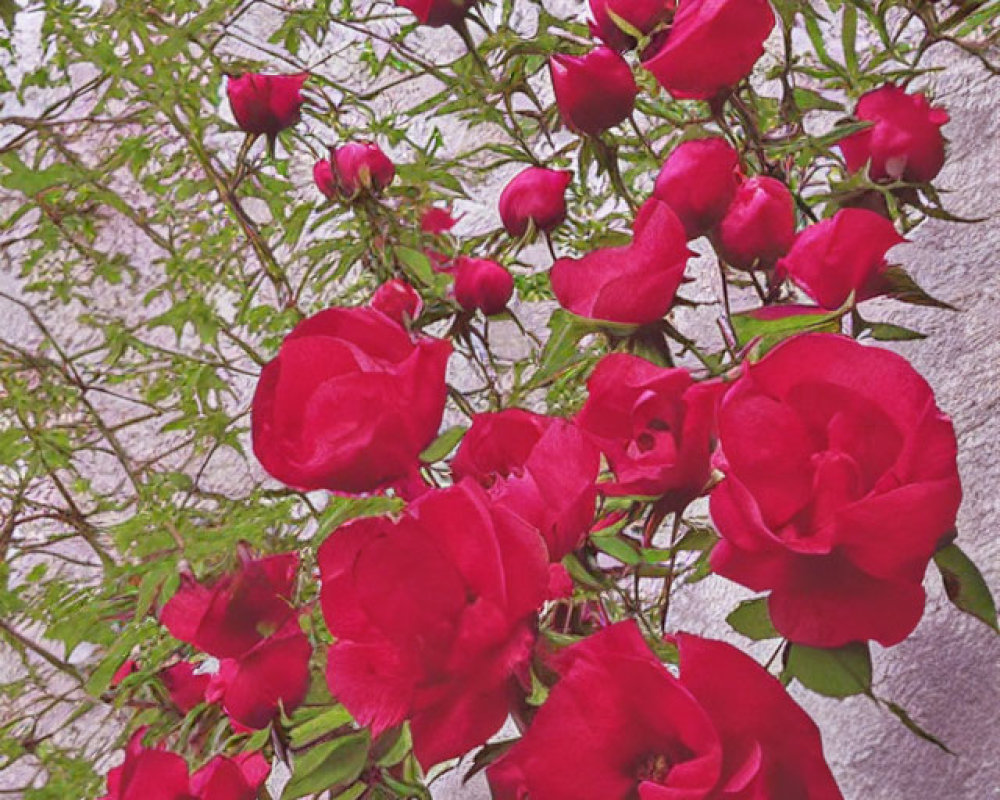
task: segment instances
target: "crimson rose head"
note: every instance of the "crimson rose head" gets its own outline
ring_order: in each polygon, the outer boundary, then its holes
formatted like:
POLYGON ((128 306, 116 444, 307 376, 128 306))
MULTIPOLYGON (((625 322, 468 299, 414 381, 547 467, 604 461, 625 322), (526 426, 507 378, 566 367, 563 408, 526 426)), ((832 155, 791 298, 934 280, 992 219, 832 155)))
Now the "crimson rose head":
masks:
POLYGON ((248 73, 241 76, 227 78, 227 93, 235 119, 240 128, 247 133, 274 137, 281 131, 297 123, 300 119, 300 111, 303 100, 301 90, 308 77, 307 73, 295 75, 267 75, 248 73))
POLYGON ((807 334, 786 341, 749 366, 723 399, 719 413, 720 467, 726 477, 711 491, 710 512, 721 538, 711 554, 712 570, 755 591, 769 591, 768 606, 774 626, 789 640, 813 647, 832 647, 873 639, 888 647, 904 639, 916 627, 924 609, 923 577, 932 554, 953 530, 962 493, 956 463, 956 439, 950 420, 937 408, 931 388, 902 356, 835 334, 807 334))
POLYGON ((710 461, 715 423, 715 408, 723 387, 719 382, 695 383, 687 370, 662 368, 637 356, 621 353, 613 353, 603 357, 588 380, 588 399, 575 420, 604 453, 615 476, 614 482, 597 486, 604 493, 610 495, 635 495, 660 497, 663 508, 679 511, 704 491, 710 476, 710 461))
POLYGON ((422 299, 413 286, 401 279, 394 278, 381 285, 375 292, 370 302, 371 307, 385 314, 401 325, 407 320, 413 320, 419 315, 423 305, 422 299))
POLYGON ((774 27, 775 18, 768 0, 680 0, 676 14, 670 27, 656 36, 642 56, 643 67, 653 74, 657 81, 676 98, 709 99, 733 87, 748 75, 764 51, 764 42, 774 27))
POLYGON ((855 111, 858 120, 873 122, 872 126, 842 139, 838 144, 850 172, 858 172, 870 163, 869 174, 874 181, 889 181, 902 180, 920 183, 930 182, 938 174, 944 164, 945 154, 944 149, 945 141, 939 129, 950 120, 945 109, 930 106, 927 96, 921 93, 907 94, 903 88, 889 84, 862 96, 855 111))
POLYGON ((789 253, 777 263, 777 271, 780 276, 788 276, 820 306, 831 310, 840 308, 854 291, 857 303, 886 292, 885 271, 887 267, 886 252, 906 240, 899 234, 890 220, 872 211, 856 208, 847 208, 839 211, 832 217, 811 225, 798 235, 789 253))
POLYGON ((648 35, 659 25, 669 20, 676 6, 676 0, 588 0, 593 20, 589 23, 591 34, 601 39, 609 47, 618 51, 628 50, 636 46, 636 40, 619 26, 613 17, 618 17, 640 33, 648 35))
POLYGON ((791 248, 795 237, 795 219, 794 200, 788 188, 781 182, 773 178, 761 176, 748 179, 739 186, 733 200, 719 224, 713 232, 713 239, 719 253, 730 266, 740 270, 768 269, 791 248))
POLYGON ((392 162, 374 142, 352 142, 331 149, 330 159, 331 175, 336 186, 338 196, 349 200, 363 193, 376 195, 391 184, 395 176, 395 167, 392 162))
POLYGON ((195 674, 196 665, 188 661, 180 661, 160 671, 159 678, 167 690, 171 700, 181 713, 185 714, 200 704, 205 701, 205 693, 210 680, 210 674, 195 674))
POLYGON ((578 546, 587 533, 594 515, 597 492, 595 485, 600 467, 599 453, 583 433, 567 420, 532 413, 519 409, 508 409, 500 412, 476 415, 450 466, 457 481, 470 476, 485 487, 493 503, 505 506, 538 530, 545 541, 552 561, 559 561, 578 546))
POLYGON ((327 678, 331 691, 360 724, 370 726, 374 736, 409 719, 415 755, 424 769, 482 744, 501 727, 527 673, 535 638, 536 612, 548 595, 548 555, 539 533, 505 507, 493 503, 476 483, 466 480, 450 488, 431 490, 409 504, 398 517, 361 518, 334 531, 319 548, 322 611, 335 641, 329 651, 327 678))
POLYGON ((705 234, 723 218, 739 187, 739 155, 722 137, 708 137, 683 142, 670 153, 656 180, 653 195, 668 204, 682 222, 689 240, 705 234))
POLYGON ((454 277, 454 296, 459 305, 467 311, 481 310, 486 316, 501 313, 507 306, 513 294, 515 281, 509 271, 495 261, 461 256, 454 261, 450 270, 454 277))
POLYGON ((581 317, 629 325, 641 325, 654 322, 662 318, 672 305, 690 255, 683 226, 669 205, 652 196, 640 208, 635 220, 632 242, 626 246, 599 248, 578 259, 559 258, 550 269, 550 280, 554 294, 562 307, 581 317))
POLYGON ((607 47, 600 46, 581 56, 558 54, 551 56, 549 63, 556 102, 562 119, 569 128, 594 137, 627 119, 632 112, 638 89, 630 66, 621 55, 607 47))
POLYGON ((252 411, 253 450, 265 469, 274 477, 286 484, 304 490, 322 489, 353 493, 373 491, 408 474, 422 451, 435 437, 443 414, 446 397, 445 370, 451 347, 446 341, 423 337, 414 337, 379 310, 361 308, 333 308, 301 321, 284 341, 277 357, 265 366, 254 397, 252 411))
POLYGON ((454 26, 461 23, 475 3, 475 0, 394 0, 397 6, 405 8, 413 13, 421 23, 433 27, 454 26))
POLYGON ((674 636, 679 656, 679 678, 667 671, 644 641, 634 620, 612 625, 556 655, 559 679, 521 739, 486 771, 495 800, 665 799, 708 800, 735 798, 778 800, 843 800, 824 758, 819 730, 793 701, 778 681, 751 658, 728 644, 687 634, 674 636))
POLYGON ((141 742, 148 728, 144 726, 135 731, 127 744, 124 763, 110 770, 107 776, 107 794, 100 800, 147 800, 152 797, 158 800, 195 800, 190 790, 187 764, 182 757, 161 748, 147 748, 141 742))
POLYGON ((572 172, 567 170, 553 170, 540 167, 528 167, 509 182, 501 193, 498 205, 501 218, 506 231, 513 237, 522 237, 528 229, 529 223, 533 223, 536 230, 550 231, 563 222, 566 216, 565 191, 572 179, 572 172))

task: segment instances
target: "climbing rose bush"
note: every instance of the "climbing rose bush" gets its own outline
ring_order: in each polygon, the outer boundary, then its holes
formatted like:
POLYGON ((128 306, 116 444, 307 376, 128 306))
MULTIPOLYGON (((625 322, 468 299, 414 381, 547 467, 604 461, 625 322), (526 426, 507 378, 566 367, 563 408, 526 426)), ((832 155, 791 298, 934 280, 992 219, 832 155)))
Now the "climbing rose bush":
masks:
MULTIPOLYGON (((0 633, 24 669, 0 680, 5 716, 0 778, 22 796, 126 800, 379 800, 438 797, 436 778, 455 769, 497 800, 834 800, 860 783, 893 797, 891 776, 855 776, 826 762, 824 735, 805 707, 851 731, 856 705, 823 706, 815 697, 862 697, 933 747, 958 722, 910 712, 883 687, 884 655, 914 632, 932 600, 952 626, 961 611, 997 630, 995 605, 956 525, 962 497, 958 438, 946 405, 909 361, 923 347, 903 304, 927 306, 947 333, 956 309, 922 289, 906 262, 933 237, 910 234, 931 219, 964 225, 943 200, 952 130, 927 54, 944 41, 997 71, 986 46, 1000 16, 995 3, 596 0, 583 4, 440 0, 383 2, 74 4, 43 0, 29 8, 0 3, 3 100, 1 249, 15 268, 0 294, 14 333, 0 332, 0 633), (41 61, 20 49, 36 30, 41 61)), ((930 695, 953 690, 956 710, 979 702, 912 662, 930 695)))

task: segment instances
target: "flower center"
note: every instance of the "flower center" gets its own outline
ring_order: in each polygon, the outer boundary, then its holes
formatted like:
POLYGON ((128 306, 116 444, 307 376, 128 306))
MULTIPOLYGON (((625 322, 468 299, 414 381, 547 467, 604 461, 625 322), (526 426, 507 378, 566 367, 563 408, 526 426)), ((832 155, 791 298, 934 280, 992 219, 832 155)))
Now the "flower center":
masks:
POLYGON ((636 770, 636 778, 641 782, 646 781, 659 784, 663 784, 671 769, 672 763, 668 756, 661 753, 652 753, 643 758, 640 762, 636 770))

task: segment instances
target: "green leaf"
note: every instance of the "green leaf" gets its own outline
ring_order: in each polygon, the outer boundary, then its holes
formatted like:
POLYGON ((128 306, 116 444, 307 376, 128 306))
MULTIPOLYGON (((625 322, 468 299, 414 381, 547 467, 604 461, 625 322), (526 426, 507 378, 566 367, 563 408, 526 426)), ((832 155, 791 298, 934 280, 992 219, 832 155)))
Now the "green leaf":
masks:
POLYGON ((760 338, 760 354, 765 353, 781 341, 792 336, 806 332, 840 332, 840 320, 846 309, 840 309, 830 312, 807 306, 789 306, 779 307, 772 306, 731 315, 732 326, 740 347, 747 345, 755 338, 760 338), (802 313, 784 313, 798 310, 802 313))
POLYGON ((888 285, 887 295, 903 302, 916 305, 935 307, 956 311, 955 307, 943 301, 936 299, 923 290, 907 272, 904 268, 898 265, 890 265, 883 274, 884 279, 888 285))
POLYGON ((535 383, 542 381, 556 374, 576 361, 579 356, 579 350, 577 345, 582 338, 595 330, 588 322, 562 309, 557 309, 553 313, 548 323, 550 335, 543 349, 538 370, 532 378, 535 383))
POLYGON ((411 277, 415 278, 424 285, 432 285, 434 281, 434 273, 431 262, 428 256, 422 252, 408 247, 399 246, 393 249, 395 256, 411 277))
POLYGON ((467 783, 471 778, 485 769, 491 764, 507 752, 520 739, 510 739, 497 742, 488 743, 480 748, 474 755, 471 766, 462 779, 463 785, 467 783))
POLYGON ((918 340, 927 338, 926 334, 901 326, 889 323, 870 322, 866 324, 866 329, 872 339, 880 341, 901 341, 918 340))
POLYGON ((467 431, 467 426, 453 426, 440 433, 437 437, 420 455, 420 461, 428 465, 442 460, 451 453, 461 440, 467 431))
POLYGON ((308 719, 292 728, 290 734, 291 746, 297 750, 308 745, 334 730, 352 722, 352 716, 343 706, 338 704, 331 708, 323 711, 319 714, 308 719))
POLYGON ((946 593, 950 601, 960 610, 977 618, 996 631, 998 630, 997 612, 994 600, 986 583, 977 567, 957 545, 951 544, 935 552, 934 560, 941 574, 946 593))
POLYGON ((872 668, 868 643, 853 643, 834 649, 820 649, 792 643, 788 648, 785 672, 788 676, 796 678, 803 686, 825 696, 838 698, 871 693, 872 668))
POLYGON ((774 627, 769 615, 766 597, 759 597, 741 602, 734 611, 727 616, 726 620, 733 629, 750 639, 757 641, 771 639, 780 638, 780 634, 774 627))
POLYGON ((351 784, 360 776, 367 762, 371 734, 366 730, 358 733, 320 744, 295 759, 292 768, 292 777, 281 795, 282 800, 293 800, 334 788, 351 784))
POLYGON ((19 7, 15 0, 0 0, 0 20, 2 20, 8 32, 12 34, 14 30, 14 25, 15 17, 19 9, 19 7))
POLYGON ((592 535, 591 540, 596 547, 605 553, 627 565, 634 565, 640 563, 641 557, 634 547, 618 536, 596 535, 592 535))
POLYGON ((942 741, 924 729, 913 720, 905 709, 893 702, 889 701, 882 701, 885 706, 893 715, 897 717, 904 726, 918 737, 933 744, 948 754, 955 755, 942 741))

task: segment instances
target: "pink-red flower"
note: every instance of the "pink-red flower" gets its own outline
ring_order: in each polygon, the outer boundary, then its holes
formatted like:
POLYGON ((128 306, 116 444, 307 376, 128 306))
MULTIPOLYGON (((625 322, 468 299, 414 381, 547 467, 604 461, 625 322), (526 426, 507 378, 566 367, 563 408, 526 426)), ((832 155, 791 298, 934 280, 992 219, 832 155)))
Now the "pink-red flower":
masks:
POLYGON ((648 36, 659 25, 669 20, 676 6, 676 0, 589 0, 593 21, 589 24, 592 35, 601 39, 610 47, 621 52, 636 46, 637 42, 631 35, 623 31, 621 26, 613 18, 617 17, 630 27, 648 36))
POLYGON ((856 208, 847 208, 839 211, 832 217, 811 225, 799 234, 788 254, 777 263, 777 273, 788 276, 822 307, 828 309, 839 309, 854 291, 857 302, 885 293, 886 287, 884 276, 887 265, 886 252, 906 240, 899 234, 890 220, 874 212, 856 208))
POLYGON ((370 302, 371 307, 387 315, 401 325, 407 320, 413 320, 419 315, 423 305, 422 299, 413 286, 403 280, 396 278, 388 281, 383 284, 375 291, 370 302))
POLYGON ((484 486, 493 502, 507 507, 538 530, 547 544, 551 560, 558 561, 580 544, 593 520, 597 492, 595 485, 600 466, 599 453, 580 430, 564 419, 539 415, 519 409, 508 409, 500 412, 476 415, 451 464, 455 479, 471 477, 484 486))
POLYGON ((208 673, 196 674, 196 665, 188 661, 180 661, 160 671, 159 678, 166 688, 171 700, 181 713, 186 714, 205 700, 205 693, 211 678, 208 673))
POLYGON ((638 89, 630 67, 623 57, 608 47, 599 46, 582 56, 552 55, 549 64, 556 102, 561 116, 566 125, 574 130, 591 136, 595 136, 627 119, 632 112, 638 89))
POLYGON ((433 234, 442 234, 447 232, 457 223, 458 219, 453 217, 450 208, 432 207, 425 208, 420 217, 420 227, 422 232, 433 234))
POLYGON ((331 199, 351 200, 362 194, 377 195, 391 183, 395 176, 395 165, 374 142, 351 142, 339 147, 331 148, 329 160, 320 160, 314 166, 313 174, 316 185, 325 196, 331 199))
POLYGON ((642 205, 635 219, 632 242, 625 246, 603 248, 593 251, 578 259, 562 258, 553 263, 550 273, 552 288, 560 305, 579 316, 623 324, 640 325, 660 320, 671 307, 690 254, 683 225, 667 204, 653 196, 642 205))
POLYGON ((535 636, 535 612, 547 597, 549 557, 539 533, 504 506, 493 504, 479 486, 468 479, 448 489, 430 491, 411 503, 399 517, 360 518, 334 531, 320 547, 318 557, 322 580, 321 601, 325 619, 335 640, 329 651, 327 678, 332 692, 361 724, 371 726, 374 736, 409 719, 416 757, 425 768, 478 746, 501 727, 527 669, 535 636))
POLYGON ((454 275, 454 298, 462 308, 468 311, 480 310, 487 315, 498 314, 504 310, 512 297, 514 289, 514 280, 510 272, 497 262, 490 260, 462 256, 456 259, 448 270, 454 275))
POLYGON ((521 740, 486 771, 495 800, 578 800, 589 797, 604 800, 724 800, 841 800, 842 796, 825 761, 818 729, 778 682, 751 658, 725 643, 686 634, 673 636, 679 655, 679 678, 664 668, 643 639, 634 620, 614 625, 557 654, 558 681, 521 740))
POLYGON ((281 131, 297 123, 300 119, 300 111, 303 101, 301 90, 309 75, 305 73, 294 75, 265 75, 248 73, 241 76, 228 78, 226 89, 232 111, 239 127, 247 133, 274 137, 281 131))
POLYGON ((421 23, 433 27, 441 27, 447 25, 455 26, 461 22, 474 4, 476 0, 394 0, 397 6, 405 8, 413 13, 421 23))
POLYGON ((680 0, 672 25, 654 38, 649 48, 642 53, 643 65, 675 98, 708 99, 734 86, 749 74, 764 50, 764 42, 774 27, 775 18, 768 0, 680 0))
POLYGON ((869 176, 876 181, 894 181, 929 182, 940 172, 945 160, 944 139, 939 129, 950 120, 945 109, 932 106, 923 93, 907 94, 903 88, 889 84, 863 95, 854 113, 858 120, 873 122, 872 126, 842 139, 839 144, 849 171, 857 172, 869 163, 869 176))
POLYGON ((704 491, 710 476, 710 461, 715 423, 715 410, 722 388, 718 382, 696 383, 687 370, 662 368, 637 356, 621 353, 605 355, 588 380, 588 399, 575 420, 604 453, 615 476, 614 482, 598 486, 607 495, 635 495, 659 497, 662 509, 681 510, 704 491))
POLYGON ((541 167, 528 167, 512 179, 504 188, 498 202, 499 212, 506 231, 513 237, 523 237, 531 223, 538 231, 550 231, 563 222, 566 216, 565 192, 572 179, 572 172, 567 170, 553 170, 541 167))
POLYGON ((753 177, 739 185, 733 200, 713 234, 713 238, 720 254, 730 266, 741 270, 768 269, 791 248, 795 238, 795 219, 794 200, 788 188, 778 180, 768 177, 753 177))
POLYGON ((713 571, 757 591, 770 591, 768 603, 773 624, 786 638, 809 646, 830 647, 872 639, 888 646, 903 640, 919 622, 924 606, 923 576, 932 554, 953 529, 962 493, 956 465, 956 439, 950 420, 937 408, 931 388, 901 356, 834 334, 809 334, 790 339, 747 368, 722 401, 719 414, 720 467, 726 476, 711 494, 711 515, 722 538, 711 554, 713 571))
POLYGON ((722 220, 736 193, 739 183, 739 155, 721 136, 684 141, 670 153, 656 180, 654 195, 671 207, 684 226, 688 239, 693 239, 706 233, 722 220))
POLYGON ((284 341, 277 357, 264 367, 253 401, 252 426, 254 452, 266 470, 277 479, 296 488, 356 492, 372 491, 410 473, 420 452, 435 438, 443 413, 446 397, 444 374, 451 347, 446 341, 423 337, 415 338, 386 315, 373 309, 334 307, 300 322, 284 341))

